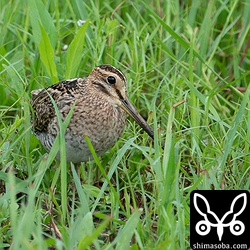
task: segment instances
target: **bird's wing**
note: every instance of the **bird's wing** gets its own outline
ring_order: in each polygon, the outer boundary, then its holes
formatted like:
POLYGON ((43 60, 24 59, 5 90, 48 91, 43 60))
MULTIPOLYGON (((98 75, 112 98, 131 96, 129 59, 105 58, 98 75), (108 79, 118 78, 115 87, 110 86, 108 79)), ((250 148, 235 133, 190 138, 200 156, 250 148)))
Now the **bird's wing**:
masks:
POLYGON ((74 99, 74 92, 78 90, 79 86, 78 83, 79 79, 77 78, 68 80, 62 81, 47 88, 35 90, 31 92, 32 97, 30 102, 33 109, 33 111, 31 114, 32 119, 33 129, 35 133, 46 132, 51 121, 56 115, 52 99, 54 100, 60 110, 60 104, 64 98, 65 100, 70 98, 74 99))

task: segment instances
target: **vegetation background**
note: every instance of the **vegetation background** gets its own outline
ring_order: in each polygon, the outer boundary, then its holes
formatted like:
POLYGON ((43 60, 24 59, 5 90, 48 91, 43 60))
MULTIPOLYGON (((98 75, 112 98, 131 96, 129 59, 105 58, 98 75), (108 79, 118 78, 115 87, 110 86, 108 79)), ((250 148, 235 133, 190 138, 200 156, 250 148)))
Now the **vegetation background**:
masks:
POLYGON ((185 249, 189 247, 189 203, 190 191, 198 189, 240 189, 249 190, 250 154, 249 150, 250 126, 249 70, 250 64, 250 2, 237 0, 204 1, 164 0, 153 1, 147 0, 66 1, 52 0, 0 0, 0 7, 0 226, 0 249, 185 249), (58 81, 72 77, 87 76, 94 67, 101 64, 111 64, 123 71, 127 77, 129 98, 152 126, 157 135, 154 144, 131 119, 123 137, 107 154, 77 168, 64 162, 60 163, 53 161, 58 148, 64 145, 58 140, 48 155, 31 131, 29 98, 31 90, 47 86, 58 81), (162 139, 166 144, 164 151, 160 146, 162 139))

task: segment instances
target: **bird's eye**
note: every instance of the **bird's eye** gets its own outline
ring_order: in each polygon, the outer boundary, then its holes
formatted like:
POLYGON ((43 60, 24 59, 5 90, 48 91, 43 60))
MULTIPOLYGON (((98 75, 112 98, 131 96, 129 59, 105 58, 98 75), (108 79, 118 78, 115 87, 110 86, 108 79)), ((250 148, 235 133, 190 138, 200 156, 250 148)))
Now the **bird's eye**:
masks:
POLYGON ((117 83, 116 82, 116 78, 113 76, 108 76, 107 79, 108 83, 113 84, 117 83))

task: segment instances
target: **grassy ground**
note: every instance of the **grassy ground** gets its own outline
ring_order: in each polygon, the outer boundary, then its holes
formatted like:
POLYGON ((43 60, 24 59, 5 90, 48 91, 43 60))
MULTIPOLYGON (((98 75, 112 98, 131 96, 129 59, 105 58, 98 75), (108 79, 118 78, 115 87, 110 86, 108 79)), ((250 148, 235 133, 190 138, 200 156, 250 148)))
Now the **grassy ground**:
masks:
POLYGON ((210 1, 179 1, 175 0, 157 1, 138 0, 121 2, 116 0, 98 1, 84 1, 0 0, 0 7, 0 121, 0 249, 64 249, 130 249, 164 249, 185 249, 189 247, 189 196, 193 189, 249 189, 250 151, 249 71, 250 63, 250 4, 246 1, 232 0, 210 1), (129 98, 158 134, 153 144, 133 121, 129 121, 123 138, 100 159, 81 165, 80 169, 54 162, 55 150, 47 154, 31 131, 29 108, 30 91, 70 77, 86 76, 95 66, 106 63, 114 65, 127 75, 129 98), (161 140, 165 140, 166 146, 163 151, 159 145, 161 140), (87 21, 81 26, 77 25, 79 20, 87 21), (178 105, 184 99, 185 103, 178 105))

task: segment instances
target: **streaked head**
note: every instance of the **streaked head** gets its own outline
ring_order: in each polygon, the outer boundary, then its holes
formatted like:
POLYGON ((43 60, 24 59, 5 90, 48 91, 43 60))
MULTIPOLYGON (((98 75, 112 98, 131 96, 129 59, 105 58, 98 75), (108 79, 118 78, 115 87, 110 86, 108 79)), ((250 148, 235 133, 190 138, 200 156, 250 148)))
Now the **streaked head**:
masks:
POLYGON ((154 134, 152 129, 147 123, 144 119, 133 106, 129 100, 127 96, 126 85, 126 78, 124 74, 120 71, 114 67, 110 65, 102 65, 97 67, 92 71, 88 77, 91 83, 95 85, 99 90, 103 92, 110 101, 116 105, 121 108, 133 118, 148 134, 152 138, 154 138, 154 134))

